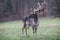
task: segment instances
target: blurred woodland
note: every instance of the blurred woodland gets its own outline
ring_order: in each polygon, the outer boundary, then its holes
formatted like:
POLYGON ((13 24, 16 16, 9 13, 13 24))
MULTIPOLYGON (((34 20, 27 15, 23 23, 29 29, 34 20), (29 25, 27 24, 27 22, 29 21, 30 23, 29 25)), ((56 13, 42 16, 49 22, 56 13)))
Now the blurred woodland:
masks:
POLYGON ((38 3, 43 3, 43 1, 46 1, 47 7, 46 11, 47 10, 46 14, 45 12, 40 15, 39 16, 39 17, 44 16, 42 17, 47 16, 52 16, 59 17, 60 15, 60 0, 0 0, 0 21, 5 20, 12 20, 21 19, 23 16, 31 14, 30 13, 32 8, 32 10, 35 8, 37 8, 37 3, 40 2, 38 3))

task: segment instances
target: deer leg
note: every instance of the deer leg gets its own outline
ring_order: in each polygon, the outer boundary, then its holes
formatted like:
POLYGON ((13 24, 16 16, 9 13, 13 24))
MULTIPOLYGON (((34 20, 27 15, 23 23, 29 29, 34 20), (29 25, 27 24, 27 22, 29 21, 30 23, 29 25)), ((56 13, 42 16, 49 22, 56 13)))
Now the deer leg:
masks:
POLYGON ((27 36, 27 27, 25 27, 25 32, 27 36))
POLYGON ((37 33, 37 25, 35 28, 35 33, 37 33))
POLYGON ((26 26, 26 24, 24 24, 24 26, 22 28, 22 34, 24 34, 24 30, 26 26))
POLYGON ((33 35, 34 33, 34 27, 32 27, 33 31, 33 35))

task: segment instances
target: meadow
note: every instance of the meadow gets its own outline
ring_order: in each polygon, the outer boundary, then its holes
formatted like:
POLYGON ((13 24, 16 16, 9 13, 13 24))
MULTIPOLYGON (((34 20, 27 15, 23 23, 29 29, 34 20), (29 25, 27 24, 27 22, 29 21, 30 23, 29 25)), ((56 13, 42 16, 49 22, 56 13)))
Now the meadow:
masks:
POLYGON ((60 40, 60 18, 53 18, 55 19, 51 18, 40 18, 39 20, 39 24, 37 32, 37 34, 33 34, 31 26, 28 30, 28 36, 27 36, 24 34, 22 34, 22 30, 23 24, 22 20, 9 21, 5 22, 0 22, 0 40, 60 40))

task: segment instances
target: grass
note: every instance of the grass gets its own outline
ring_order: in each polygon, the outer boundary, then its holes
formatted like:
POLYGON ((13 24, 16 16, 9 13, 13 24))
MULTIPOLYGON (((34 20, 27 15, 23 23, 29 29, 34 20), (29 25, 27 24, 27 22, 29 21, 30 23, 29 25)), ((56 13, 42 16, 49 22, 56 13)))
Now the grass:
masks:
POLYGON ((40 18, 39 20, 39 24, 37 36, 35 33, 33 36, 32 29, 33 28, 29 28, 28 31, 28 35, 30 36, 26 36, 25 33, 22 37, 22 29, 21 29, 23 24, 21 20, 14 21, 4 22, 0 23, 0 40, 60 40, 60 18, 50 19, 52 18, 40 18))

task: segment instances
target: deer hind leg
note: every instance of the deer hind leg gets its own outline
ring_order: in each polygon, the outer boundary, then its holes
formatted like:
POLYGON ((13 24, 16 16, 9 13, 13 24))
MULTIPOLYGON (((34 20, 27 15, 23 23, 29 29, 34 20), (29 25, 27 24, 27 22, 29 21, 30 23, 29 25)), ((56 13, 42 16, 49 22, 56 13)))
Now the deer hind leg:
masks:
POLYGON ((26 36, 27 34, 27 27, 26 25, 25 30, 26 36))
POLYGON ((24 30, 27 36, 27 27, 25 23, 24 26, 22 28, 22 34, 24 34, 24 30))
POLYGON ((25 25, 24 27, 23 25, 22 30, 22 34, 24 34, 25 25))

